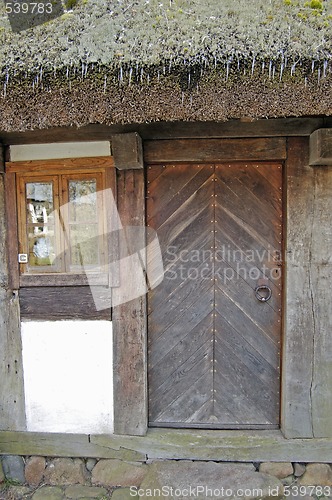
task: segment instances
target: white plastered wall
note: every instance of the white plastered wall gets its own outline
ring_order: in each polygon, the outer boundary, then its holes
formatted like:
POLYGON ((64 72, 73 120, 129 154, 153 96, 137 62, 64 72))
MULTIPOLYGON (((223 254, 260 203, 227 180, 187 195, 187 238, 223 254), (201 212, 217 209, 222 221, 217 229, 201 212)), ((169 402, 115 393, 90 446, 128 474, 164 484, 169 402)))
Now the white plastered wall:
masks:
POLYGON ((10 146, 10 162, 21 161, 41 160, 65 158, 81 158, 86 157, 109 156, 111 154, 109 141, 93 141, 91 142, 81 142, 55 143, 23 145, 16 145, 10 146))
POLYGON ((113 394, 112 325, 111 321, 22 321, 23 362, 27 426, 27 430, 39 432, 89 433, 105 433, 109 434, 113 432, 113 394))

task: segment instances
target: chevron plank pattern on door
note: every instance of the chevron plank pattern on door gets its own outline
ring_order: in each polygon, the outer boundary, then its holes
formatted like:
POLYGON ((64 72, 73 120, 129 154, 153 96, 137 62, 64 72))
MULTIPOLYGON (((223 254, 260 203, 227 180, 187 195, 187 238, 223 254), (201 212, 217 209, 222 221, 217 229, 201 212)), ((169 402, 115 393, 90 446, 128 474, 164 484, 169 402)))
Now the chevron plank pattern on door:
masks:
POLYGON ((157 231, 162 250, 165 273, 163 282, 148 294, 148 333, 149 417, 150 425, 161 426, 223 428, 254 428, 277 427, 279 423, 281 282, 280 270, 282 205, 281 200, 282 170, 279 164, 239 164, 227 165, 183 165, 149 166, 147 180, 147 224, 157 231), (262 283, 272 289, 272 298, 267 302, 259 302, 255 296, 255 286, 262 283))

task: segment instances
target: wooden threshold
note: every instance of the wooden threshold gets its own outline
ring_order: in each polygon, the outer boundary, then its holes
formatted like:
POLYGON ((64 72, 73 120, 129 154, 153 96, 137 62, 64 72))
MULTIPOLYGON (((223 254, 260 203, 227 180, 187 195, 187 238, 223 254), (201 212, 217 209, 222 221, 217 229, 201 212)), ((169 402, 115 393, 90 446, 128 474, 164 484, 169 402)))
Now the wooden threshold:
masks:
POLYGON ((224 424, 198 423, 191 423, 189 424, 185 422, 149 422, 149 427, 152 428, 189 429, 221 430, 276 430, 281 427, 279 425, 269 424, 224 424))
POLYGON ((258 461, 322 462, 327 463, 332 462, 332 439, 287 439, 283 437, 280 431, 227 431, 155 429, 149 429, 146 436, 93 435, 0 431, 0 454, 55 456, 60 457, 88 457, 122 459, 132 461, 143 461, 154 459, 233 461, 249 462, 258 461))

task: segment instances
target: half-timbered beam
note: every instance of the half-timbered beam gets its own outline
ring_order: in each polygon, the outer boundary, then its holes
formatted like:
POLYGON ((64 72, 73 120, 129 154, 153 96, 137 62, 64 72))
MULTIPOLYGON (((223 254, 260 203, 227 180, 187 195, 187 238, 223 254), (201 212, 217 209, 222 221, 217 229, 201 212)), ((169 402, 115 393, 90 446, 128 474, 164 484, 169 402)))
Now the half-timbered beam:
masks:
POLYGON ((112 135, 112 154, 114 158, 115 167, 119 170, 134 169, 141 169, 144 167, 143 160, 143 150, 141 137, 135 132, 131 133, 119 134, 112 135))
POLYGON ((286 272, 285 283, 284 350, 282 368, 283 375, 282 394, 282 429, 287 438, 324 437, 332 437, 332 340, 331 336, 332 322, 332 308, 329 291, 332 278, 331 250, 332 242, 331 226, 332 200, 332 172, 330 168, 320 168, 314 169, 309 166, 309 142, 307 138, 288 138, 288 157, 286 163, 287 201, 286 244, 286 272))
POLYGON ((0 157, 1 172, 0 177, 0 232, 1 236, 0 243, 0 354, 0 379, 1 383, 0 400, 0 430, 25 430, 25 414, 22 353, 20 330, 20 316, 18 296, 17 291, 10 288, 9 277, 6 212, 9 214, 12 208, 9 204, 6 207, 5 198, 4 152, 0 145, 1 156, 0 157))
POLYGON ((332 165, 332 128, 321 128, 314 131, 310 136, 310 155, 309 164, 313 166, 320 165, 332 165))
MULTIPOLYGON (((114 349, 113 353, 114 365, 114 434, 145 435, 147 428, 147 354, 146 339, 147 333, 146 320, 146 296, 142 295, 124 303, 119 302, 119 296, 122 292, 114 288, 118 305, 113 308, 113 321, 114 349)), ((142 229, 141 235, 135 243, 142 249, 145 247, 144 229, 145 225, 145 204, 144 169, 138 170, 123 170, 118 173, 117 194, 119 213, 124 232, 132 226, 137 226, 142 229)), ((120 283, 132 289, 139 287, 140 273, 130 273, 126 267, 126 259, 123 259, 124 266, 120 265, 120 283)))

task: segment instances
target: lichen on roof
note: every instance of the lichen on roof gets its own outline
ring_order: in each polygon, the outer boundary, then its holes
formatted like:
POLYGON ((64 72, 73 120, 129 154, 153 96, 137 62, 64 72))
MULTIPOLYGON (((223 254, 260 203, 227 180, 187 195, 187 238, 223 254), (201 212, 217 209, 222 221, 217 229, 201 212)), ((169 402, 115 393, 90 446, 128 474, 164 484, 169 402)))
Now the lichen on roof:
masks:
POLYGON ((98 65, 114 70, 130 66, 144 68, 168 65, 199 65, 236 64, 241 60, 270 60, 279 62, 290 60, 294 66, 301 61, 325 61, 326 65, 331 58, 332 12, 332 0, 205 0, 79 0, 72 10, 55 20, 17 34, 12 32, 4 10, 4 3, 0 3, 0 69, 2 75, 29 74, 66 68, 80 68, 84 65, 98 65))

